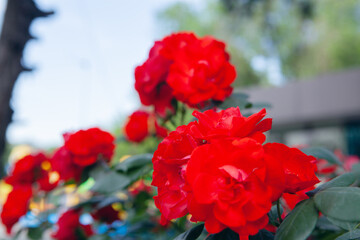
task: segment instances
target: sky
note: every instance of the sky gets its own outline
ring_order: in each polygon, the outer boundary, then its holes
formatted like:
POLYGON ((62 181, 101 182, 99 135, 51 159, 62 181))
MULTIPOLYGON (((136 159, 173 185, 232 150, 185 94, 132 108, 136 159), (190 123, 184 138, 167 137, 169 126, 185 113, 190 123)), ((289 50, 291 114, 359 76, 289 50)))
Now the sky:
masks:
MULTIPOLYGON (((62 144, 62 133, 97 126, 107 130, 113 129, 120 121, 141 105, 134 87, 134 69, 146 59, 149 50, 155 40, 162 38, 161 31, 157 24, 156 15, 158 11, 177 1, 174 0, 139 0, 135 1, 115 0, 100 1, 96 0, 36 0, 38 7, 43 10, 55 10, 55 15, 35 21, 31 27, 31 33, 39 39, 28 43, 24 53, 24 62, 26 66, 36 68, 33 72, 21 74, 15 86, 11 103, 14 110, 13 122, 9 127, 7 133, 8 141, 12 144, 31 144, 38 147, 54 147, 62 144)), ((2 18, 5 7, 5 0, 0 0, 0 15, 2 18)), ((202 0, 186 0, 197 5, 202 0)))

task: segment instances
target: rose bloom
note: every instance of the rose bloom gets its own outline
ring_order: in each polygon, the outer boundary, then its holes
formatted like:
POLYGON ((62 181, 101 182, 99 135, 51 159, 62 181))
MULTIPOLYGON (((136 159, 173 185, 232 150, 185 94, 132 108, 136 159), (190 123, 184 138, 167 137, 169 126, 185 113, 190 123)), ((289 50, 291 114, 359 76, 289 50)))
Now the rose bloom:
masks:
POLYGON ((248 117, 243 117, 238 107, 233 107, 217 112, 213 110, 208 110, 204 112, 194 111, 193 114, 198 120, 197 128, 193 129, 199 131, 193 133, 196 137, 209 141, 220 138, 249 137, 254 139, 261 143, 265 142, 265 136, 263 133, 271 129, 272 122, 272 118, 263 119, 266 114, 266 110, 264 109, 248 117))
POLYGON ((315 189, 314 185, 310 187, 297 192, 294 194, 284 193, 282 196, 283 199, 286 205, 285 209, 286 214, 295 208, 296 204, 304 200, 309 199, 309 196, 305 194, 310 191, 315 189))
POLYGON ((84 167, 78 165, 74 163, 73 158, 73 156, 69 150, 63 146, 56 150, 50 160, 52 166, 52 170, 56 171, 59 175, 59 179, 66 181, 71 180, 75 180, 76 182, 80 182, 82 172, 84 167))
POLYGON ((20 185, 14 186, 13 190, 10 192, 3 206, 1 214, 1 218, 2 222, 6 227, 7 233, 10 234, 12 228, 15 223, 17 223, 20 218, 26 214, 28 210, 29 202, 32 196, 32 189, 31 185, 27 184, 26 185, 24 184, 25 185, 20 185))
POLYGON ((76 164, 83 167, 91 165, 95 163, 100 157, 108 163, 113 155, 115 146, 114 143, 115 138, 109 133, 101 130, 98 128, 91 128, 86 130, 80 130, 74 133, 70 133, 64 134, 65 148, 71 153, 73 161, 76 164))
POLYGON ((333 164, 329 164, 329 162, 327 160, 323 159, 318 159, 317 161, 317 165, 318 171, 316 172, 320 175, 322 175, 328 177, 333 177, 336 173, 338 166, 339 165, 333 164))
POLYGON ((205 227, 209 233, 217 233, 228 227, 242 236, 254 235, 262 228, 266 226, 268 219, 267 214, 270 210, 272 205, 271 198, 271 189, 268 185, 267 180, 267 166, 264 160, 264 152, 262 146, 254 140, 249 138, 244 138, 231 141, 220 141, 198 147, 194 151, 188 163, 186 171, 186 176, 192 191, 193 198, 190 199, 189 211, 192 216, 193 220, 205 222, 205 227))
POLYGON ((160 41, 156 41, 154 45, 150 50, 149 57, 143 65, 139 66, 135 69, 135 87, 139 94, 141 102, 145 105, 154 105, 156 113, 162 116, 166 116, 166 110, 173 110, 172 101, 177 100, 185 103, 193 107, 197 107, 202 106, 212 99, 218 101, 222 101, 231 94, 233 88, 229 85, 235 80, 236 74, 235 69, 229 62, 229 55, 225 50, 225 44, 210 37, 199 38, 192 33, 181 32, 167 36, 160 41))
POLYGON ((225 50, 225 44, 208 36, 185 46, 182 51, 179 51, 174 58, 174 62, 171 66, 167 80, 167 82, 173 90, 174 97, 179 100, 191 106, 201 105, 203 103, 211 99, 219 101, 224 101, 232 92, 233 88, 230 86, 236 77, 236 71, 233 65, 229 64, 229 55, 225 50))
POLYGON ((193 115, 199 118, 199 122, 192 122, 185 126, 181 126, 169 134, 159 145, 153 156, 153 164, 154 168, 152 185, 158 187, 158 195, 154 197, 155 203, 162 213, 162 222, 163 224, 172 219, 181 217, 188 213, 187 205, 188 204, 185 177, 184 174, 188 162, 194 149, 202 144, 209 143, 215 139, 240 137, 252 137, 257 140, 260 139, 262 144, 265 137, 262 132, 268 130, 271 126, 271 120, 266 119, 262 120, 265 115, 265 109, 249 117, 243 117, 240 112, 239 108, 231 108, 218 112, 211 110, 201 113, 194 111, 193 115), (236 123, 242 123, 242 129, 238 129, 236 123))
POLYGON ((5 182, 9 184, 15 185, 16 184, 30 184, 34 183, 37 179, 41 178, 44 174, 44 170, 41 168, 41 164, 47 160, 46 156, 42 153, 37 153, 39 154, 28 155, 18 160, 14 165, 12 169, 10 175, 5 178, 5 182))
POLYGON ((121 220, 119 211, 115 210, 111 205, 108 205, 108 206, 98 209, 91 213, 91 216, 96 220, 110 224, 115 221, 117 220, 121 220))
POLYGON ((151 134, 155 134, 160 137, 166 137, 167 133, 167 129, 166 129, 162 127, 157 123, 156 118, 154 115, 149 113, 145 111, 138 110, 131 114, 128 119, 124 127, 124 134, 127 140, 129 141, 138 143, 141 142, 147 137, 151 134))
POLYGON ((285 178, 284 193, 295 193, 302 190, 312 186, 319 182, 319 180, 315 174, 317 172, 316 159, 315 157, 307 155, 298 149, 294 148, 290 148, 282 144, 276 143, 268 143, 264 145, 265 151, 275 159, 280 160, 285 174, 285 178))
POLYGON ((187 162, 190 158, 192 151, 198 146, 202 144, 202 141, 194 138, 191 134, 190 129, 197 124, 193 122, 185 126, 180 126, 161 142, 158 146, 158 148, 155 152, 152 160, 154 169, 152 185, 158 187, 158 195, 154 197, 155 204, 159 209, 162 214, 161 218, 161 222, 164 226, 169 220, 184 216, 188 212, 187 207, 187 192, 184 190, 185 184, 184 174, 187 162))
POLYGON ((173 109, 171 102, 174 98, 171 88, 166 81, 170 67, 176 57, 176 54, 184 48, 188 44, 197 40, 194 34, 190 33, 179 33, 177 34, 173 34, 160 41, 156 41, 154 45, 150 50, 148 59, 140 66, 135 69, 135 89, 138 91, 141 102, 147 106, 154 105, 156 113, 162 116, 166 116, 166 111, 173 109))
POLYGON ((68 210, 67 212, 63 213, 63 214, 59 219, 57 223, 58 227, 57 232, 52 234, 52 237, 58 240, 78 240, 79 238, 79 234, 80 234, 86 238, 91 236, 92 234, 93 236, 93 231, 90 225, 83 225, 79 223, 80 211, 78 210, 68 210))
POLYGON ((268 221, 267 214, 271 207, 272 202, 276 201, 284 193, 294 193, 314 185, 319 181, 315 175, 316 166, 314 157, 306 155, 297 149, 288 147, 282 144, 274 143, 262 144, 265 140, 264 132, 271 128, 271 119, 263 119, 265 115, 265 109, 248 117, 242 117, 238 108, 232 108, 217 112, 210 110, 200 113, 196 111, 192 115, 199 117, 199 122, 192 122, 187 125, 181 126, 169 134, 159 145, 153 156, 153 164, 154 168, 152 185, 158 187, 158 195, 153 198, 162 215, 161 223, 164 224, 172 219, 181 217, 190 212, 193 221, 204 221, 206 229, 211 233, 216 233, 226 228, 230 228, 246 239, 248 235, 256 234, 261 228, 265 227, 268 221))
POLYGON ((6 183, 10 184, 14 186, 17 185, 30 184, 37 184, 40 190, 46 191, 50 191, 57 186, 57 182, 50 182, 49 171, 51 167, 48 158, 42 153, 28 155, 18 160, 14 165, 9 175, 4 179, 6 183))

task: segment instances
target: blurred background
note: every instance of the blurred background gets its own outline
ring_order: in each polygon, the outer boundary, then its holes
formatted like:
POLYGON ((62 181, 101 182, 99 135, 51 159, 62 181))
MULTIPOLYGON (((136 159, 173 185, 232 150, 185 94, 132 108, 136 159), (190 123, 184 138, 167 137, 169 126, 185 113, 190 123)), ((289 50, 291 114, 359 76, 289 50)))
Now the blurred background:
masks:
MULTIPOLYGON (((97 126, 114 131, 119 131, 124 118, 141 105, 134 87, 134 68, 145 60, 154 41, 176 31, 192 31, 200 36, 209 35, 226 42, 233 63, 237 69, 238 75, 234 85, 236 91, 248 93, 251 100, 271 103, 269 114, 274 120, 274 127, 270 139, 293 145, 319 145, 341 150, 347 153, 360 155, 360 0, 354 0, 185 0, 127 1, 63 0, 15 0, 21 4, 33 1, 42 11, 55 11, 47 18, 36 18, 30 26, 30 34, 38 39, 27 42, 23 54, 22 65, 33 70, 21 73, 16 81, 10 103, 14 113, 6 134, 8 146, 27 144, 34 147, 51 148, 61 144, 63 132, 97 126)), ((7 0, 0 0, 0 24, 5 30, 4 18, 7 5, 7 0)))

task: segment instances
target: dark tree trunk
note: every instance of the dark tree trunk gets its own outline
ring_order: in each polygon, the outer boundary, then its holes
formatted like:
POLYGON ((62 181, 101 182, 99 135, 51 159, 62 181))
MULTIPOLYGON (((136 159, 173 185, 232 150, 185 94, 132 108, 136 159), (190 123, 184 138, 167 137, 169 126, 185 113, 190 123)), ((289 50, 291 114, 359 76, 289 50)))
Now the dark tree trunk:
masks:
POLYGON ((31 71, 31 69, 26 68, 22 63, 23 50, 28 40, 33 39, 29 31, 29 28, 33 20, 38 17, 45 17, 54 13, 52 12, 44 12, 38 9, 34 1, 32 0, 8 0, 0 38, 0 178, 2 178, 4 174, 4 157, 3 155, 6 143, 6 130, 12 119, 13 111, 10 105, 10 100, 15 83, 20 73, 24 71, 31 71))

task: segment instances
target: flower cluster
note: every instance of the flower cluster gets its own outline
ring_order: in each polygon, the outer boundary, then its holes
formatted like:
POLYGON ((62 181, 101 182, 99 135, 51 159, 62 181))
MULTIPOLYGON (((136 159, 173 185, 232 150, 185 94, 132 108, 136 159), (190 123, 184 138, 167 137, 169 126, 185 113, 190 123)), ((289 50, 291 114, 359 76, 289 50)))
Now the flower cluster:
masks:
POLYGON ((54 171, 58 172, 61 180, 72 180, 79 181, 83 170, 86 167, 95 164, 99 159, 109 163, 113 155, 115 146, 114 142, 115 138, 109 133, 97 128, 91 128, 86 130, 80 130, 74 133, 68 133, 64 134, 64 145, 55 151, 50 161, 54 171))
POLYGON ((264 144, 265 138, 264 132, 271 128, 271 119, 263 119, 267 113, 263 110, 248 117, 241 116, 239 108, 230 108, 219 112, 209 110, 202 113, 197 111, 192 114, 199 120, 179 127, 168 135, 159 145, 154 155, 153 160, 154 171, 152 184, 158 188, 158 195, 154 197, 156 206, 161 210, 163 223, 190 213, 192 221, 203 221, 209 233, 217 233, 226 228, 230 228, 241 236, 254 235, 267 224, 268 220, 267 214, 270 210, 273 202, 280 198, 283 193, 295 193, 312 186, 320 181, 315 175, 316 167, 315 158, 304 154, 300 150, 277 143, 270 143, 264 144))
POLYGON ((39 191, 47 192, 51 191, 59 184, 59 180, 72 180, 79 181, 84 168, 95 163, 100 159, 109 162, 113 154, 114 148, 114 137, 109 133, 103 131, 97 128, 92 128, 87 130, 81 130, 77 132, 64 134, 65 144, 56 151, 50 159, 42 153, 28 155, 18 160, 13 167, 10 173, 4 180, 8 184, 12 185, 13 189, 8 196, 1 213, 1 219, 7 229, 7 232, 10 233, 13 226, 21 217, 26 214, 29 208, 29 202, 33 195, 39 191))
POLYGON ((13 226, 20 218, 21 216, 25 215, 28 210, 29 203, 34 191, 43 191, 47 192, 50 191, 56 187, 58 183, 57 179, 51 179, 50 174, 50 166, 49 159, 42 153, 28 155, 18 160, 13 167, 10 173, 4 180, 8 184, 12 185, 13 189, 9 194, 4 205, 1 215, 1 219, 6 227, 8 233, 10 233, 13 226))
POLYGON ((231 94, 232 88, 230 85, 234 80, 236 76, 235 68, 229 63, 229 55, 225 50, 225 44, 209 36, 200 38, 191 33, 184 32, 170 35, 159 41, 156 41, 150 51, 148 59, 140 66, 135 69, 135 88, 139 94, 142 104, 149 106, 154 106, 156 113, 164 117, 167 110, 173 110, 172 103, 177 100, 185 103, 192 107, 201 106, 211 100, 222 101, 231 94))
MULTIPOLYGON (((57 223, 57 231, 52 234, 52 237, 58 240, 69 240, 86 239, 94 234, 94 230, 91 225, 85 225, 80 223, 80 218, 82 214, 82 209, 80 208, 70 209, 63 213, 60 217, 57 223)), ((93 206, 94 210, 91 213, 92 219, 109 224, 113 223, 115 221, 120 220, 120 213, 111 206, 113 205, 109 205, 100 208, 96 208, 96 206, 93 206)))

